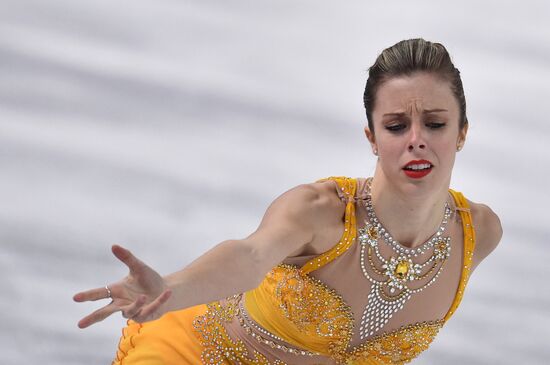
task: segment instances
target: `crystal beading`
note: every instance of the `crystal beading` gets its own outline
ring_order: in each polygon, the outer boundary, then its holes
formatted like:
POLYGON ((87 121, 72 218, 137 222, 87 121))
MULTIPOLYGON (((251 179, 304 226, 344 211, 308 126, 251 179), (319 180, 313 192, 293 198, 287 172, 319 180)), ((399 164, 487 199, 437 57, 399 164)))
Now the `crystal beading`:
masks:
MULTIPOLYGON (((285 340, 279 337, 268 331, 259 325, 253 320, 249 317, 244 306, 242 298, 239 302, 239 306, 236 312, 237 318, 240 325, 242 326, 246 333, 254 338, 262 338, 251 330, 252 329, 259 332, 264 335, 274 340, 282 342, 286 342, 285 340)), ((282 350, 285 352, 291 353, 295 355, 309 356, 313 356, 320 355, 319 353, 313 352, 306 350, 298 349, 294 348, 284 345, 273 343, 275 348, 282 350)))
POLYGON ((364 339, 380 330, 393 316, 397 311, 401 310, 412 295, 420 292, 435 282, 439 276, 447 259, 450 257, 451 245, 451 237, 442 237, 452 212, 448 203, 446 201, 442 221, 436 232, 423 244, 413 249, 404 246, 394 239, 377 218, 374 211, 371 194, 371 178, 367 182, 367 195, 364 203, 367 213, 367 219, 363 228, 358 230, 358 237, 361 245, 360 258, 360 264, 364 277, 372 283, 367 299, 367 303, 361 319, 360 328, 360 338, 364 339), (395 254, 388 259, 384 258, 380 251, 379 245, 380 237, 395 254), (415 263, 412 259, 431 251, 431 255, 424 263, 415 263), (410 283, 417 282, 427 280, 424 284, 417 288, 408 287, 410 283), (370 270, 383 279, 378 279, 373 277, 367 269, 366 262, 368 262, 370 270), (375 257, 379 262, 379 268, 374 261, 375 257), (368 261, 365 260, 365 251, 367 251, 368 261))

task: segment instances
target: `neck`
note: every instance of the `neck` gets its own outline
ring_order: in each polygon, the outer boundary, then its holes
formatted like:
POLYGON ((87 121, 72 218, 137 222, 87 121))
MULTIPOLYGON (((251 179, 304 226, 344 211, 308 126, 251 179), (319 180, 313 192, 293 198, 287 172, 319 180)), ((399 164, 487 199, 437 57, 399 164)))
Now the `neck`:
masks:
POLYGON ((418 185, 412 184, 405 186, 399 186, 388 181, 383 173, 377 169, 372 182, 371 193, 374 210, 379 220, 393 238, 403 245, 412 248, 420 246, 436 232, 443 218, 445 203, 448 199, 449 183, 434 192, 433 188, 428 189, 421 181, 418 185))

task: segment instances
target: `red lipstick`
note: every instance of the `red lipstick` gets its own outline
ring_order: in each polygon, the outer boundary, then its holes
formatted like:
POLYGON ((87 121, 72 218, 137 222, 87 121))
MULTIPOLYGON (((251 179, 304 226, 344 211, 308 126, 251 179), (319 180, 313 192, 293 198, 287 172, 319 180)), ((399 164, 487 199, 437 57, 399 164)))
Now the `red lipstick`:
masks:
POLYGON ((414 179, 418 179, 423 177, 427 175, 432 171, 433 165, 430 161, 426 160, 412 160, 407 163, 403 168, 404 173, 409 177, 414 179))

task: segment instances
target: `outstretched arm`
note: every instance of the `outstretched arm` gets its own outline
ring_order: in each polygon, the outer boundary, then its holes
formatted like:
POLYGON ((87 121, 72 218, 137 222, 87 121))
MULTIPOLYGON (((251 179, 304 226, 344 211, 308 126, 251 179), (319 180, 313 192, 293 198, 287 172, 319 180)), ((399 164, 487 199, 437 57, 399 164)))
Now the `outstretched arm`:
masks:
MULTIPOLYGON (((156 319, 168 311, 181 309, 223 298, 233 294, 244 292, 255 288, 270 269, 311 241, 326 217, 326 200, 313 185, 301 185, 286 192, 274 201, 267 210, 258 229, 245 239, 224 241, 213 248, 178 272, 162 277, 155 271, 135 257, 127 250, 119 246, 113 246, 113 254, 127 265, 130 271, 127 277, 108 286, 111 293, 112 302, 82 319, 78 324, 82 329, 103 319, 120 310, 124 317, 140 322, 156 319)), ((74 300, 79 302, 110 298, 105 287, 79 293, 74 296, 74 300)))

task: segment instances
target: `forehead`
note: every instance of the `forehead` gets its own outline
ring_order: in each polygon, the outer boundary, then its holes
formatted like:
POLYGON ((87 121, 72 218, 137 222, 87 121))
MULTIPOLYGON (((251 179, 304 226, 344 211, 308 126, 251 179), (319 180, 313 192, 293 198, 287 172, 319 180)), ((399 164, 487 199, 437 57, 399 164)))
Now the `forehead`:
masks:
POLYGON ((390 112, 401 112, 410 113, 427 109, 446 109, 450 112, 458 113, 458 104, 455 97, 452 92, 449 82, 436 75, 428 73, 417 73, 412 75, 393 77, 385 81, 377 91, 375 107, 373 111, 374 114, 382 114, 390 112))

